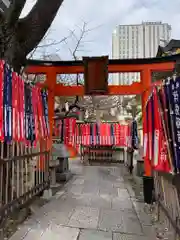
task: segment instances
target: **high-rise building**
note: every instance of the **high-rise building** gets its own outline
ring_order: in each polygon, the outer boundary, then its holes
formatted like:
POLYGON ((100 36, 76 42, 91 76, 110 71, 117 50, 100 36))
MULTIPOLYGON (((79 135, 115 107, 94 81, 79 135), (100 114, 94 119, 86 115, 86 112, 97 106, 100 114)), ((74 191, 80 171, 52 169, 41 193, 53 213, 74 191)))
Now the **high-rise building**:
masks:
MULTIPOLYGON (((112 40, 112 59, 126 59, 139 58, 143 58, 156 57, 157 51, 162 39, 163 44, 170 40, 171 28, 170 24, 159 22, 143 22, 142 24, 136 25, 121 25, 117 26, 113 33, 112 40)), ((112 79, 112 84, 115 85, 131 84, 134 81, 139 81, 140 77, 139 73, 122 73, 118 74, 113 74, 112 79)))

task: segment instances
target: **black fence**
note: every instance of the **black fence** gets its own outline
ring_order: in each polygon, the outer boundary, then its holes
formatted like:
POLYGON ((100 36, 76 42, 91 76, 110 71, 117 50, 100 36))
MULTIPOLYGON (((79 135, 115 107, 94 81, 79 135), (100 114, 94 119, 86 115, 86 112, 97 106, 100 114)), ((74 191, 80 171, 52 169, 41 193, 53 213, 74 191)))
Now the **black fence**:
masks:
POLYGON ((38 147, 34 148, 27 147, 22 145, 8 144, 1 143, 0 147, 1 151, 0 166, 0 229, 3 229, 6 223, 7 218, 16 210, 19 208, 22 208, 32 200, 37 195, 41 193, 46 189, 49 188, 50 181, 49 178, 49 151, 40 151, 38 147))

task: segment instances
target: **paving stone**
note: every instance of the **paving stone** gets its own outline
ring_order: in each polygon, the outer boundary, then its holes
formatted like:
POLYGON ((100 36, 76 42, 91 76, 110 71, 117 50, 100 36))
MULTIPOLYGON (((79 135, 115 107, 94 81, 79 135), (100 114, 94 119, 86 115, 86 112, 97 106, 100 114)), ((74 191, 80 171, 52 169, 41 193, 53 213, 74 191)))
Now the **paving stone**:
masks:
POLYGON ((22 226, 11 236, 10 240, 20 240, 24 239, 24 238, 28 233, 31 229, 30 227, 26 226, 22 225, 24 226, 22 226))
POLYGON ((56 199, 62 198, 60 197, 63 196, 65 193, 65 191, 63 190, 56 192, 55 196, 52 197, 56 199))
POLYGON ((72 182, 72 184, 77 185, 85 184, 84 183, 85 180, 80 178, 76 179, 72 182))
POLYGON ((151 217, 146 213, 147 212, 142 211, 137 211, 137 214, 139 219, 141 223, 141 224, 146 225, 150 225, 151 227, 152 223, 151 217))
POLYGON ((68 223, 68 226, 83 228, 86 228, 93 229, 97 228, 98 222, 99 210, 98 208, 82 207, 76 207, 76 208, 70 219, 68 223))
POLYGON ((126 199, 118 197, 116 197, 112 199, 112 209, 123 210, 125 210, 134 211, 132 201, 130 199, 126 199))
MULTIPOLYGON (((23 226, 27 226, 25 227, 31 228, 35 227, 39 222, 39 220, 34 216, 36 215, 33 215, 25 221, 20 227, 21 228, 23 226)), ((42 217, 43 218, 45 215, 42 216, 42 217)))
POLYGON ((125 176, 124 166, 116 167, 88 166, 84 167, 74 162, 69 164, 73 167, 73 171, 76 176, 66 184, 64 190, 60 191, 52 200, 41 208, 37 209, 34 215, 20 227, 19 231, 14 234, 10 240, 19 240, 23 239, 28 240, 32 239, 37 240, 39 239, 48 240, 52 238, 54 240, 58 239, 77 240, 102 240, 112 240, 112 231, 113 233, 113 240, 154 240, 155 232, 149 220, 149 216, 144 212, 144 203, 137 201, 138 196, 142 199, 142 195, 136 186, 132 186, 131 178, 129 178, 129 173, 125 176), (84 230, 79 231, 79 228, 84 230))
POLYGON ((156 239, 151 239, 146 236, 131 235, 129 235, 118 233, 113 233, 113 240, 154 240, 156 239))
POLYGON ((53 205, 52 205, 48 203, 47 205, 46 203, 46 209, 43 205, 43 207, 40 207, 34 212, 33 213, 31 217, 31 218, 36 219, 40 219, 47 215, 50 210, 51 210, 53 205))
POLYGON ((44 231, 49 227, 50 223, 50 218, 46 219, 46 217, 41 218, 41 220, 39 221, 35 221, 37 220, 33 217, 29 219, 20 227, 19 227, 18 231, 9 239, 12 240, 18 240, 23 239, 28 240, 32 238, 39 239, 34 237, 41 236, 44 231))
POLYGON ((130 196, 127 189, 125 189, 117 188, 118 196, 119 198, 126 199, 130 198, 130 196))
POLYGON ((46 230, 47 229, 31 229, 24 238, 23 240, 27 240, 38 239, 36 240, 41 239, 41 237, 46 230))
MULTIPOLYGON (((118 177, 116 181, 119 182, 124 182, 124 178, 122 177, 118 177)), ((119 173, 118 174, 119 176, 119 173)))
POLYGON ((132 185, 131 187, 128 183, 127 187, 128 193, 129 193, 131 197, 136 197, 135 191, 133 190, 132 185))
POLYGON ((69 221, 70 218, 73 213, 75 208, 74 208, 71 206, 64 206, 64 209, 60 211, 53 210, 50 212, 49 213, 45 218, 42 219, 40 223, 42 224, 42 221, 47 221, 49 223, 53 223, 51 222, 61 225, 66 225, 69 221))
POLYGON ((151 225, 150 227, 150 225, 148 226, 142 225, 143 232, 145 236, 148 236, 152 238, 150 239, 156 239, 156 231, 155 227, 151 225))
POLYGON ((111 182, 102 180, 102 182, 101 180, 98 184, 100 189, 108 188, 109 189, 113 188, 113 183, 111 182))
POLYGON ((64 226, 51 225, 42 235, 40 239, 43 240, 50 240, 48 239, 58 240, 62 239, 63 240, 77 240, 80 230, 77 228, 64 227, 64 226))
POLYGON ((113 183, 113 187, 116 188, 126 189, 126 184, 125 183, 120 181, 121 182, 116 181, 113 183))
POLYGON ((70 193, 65 195, 60 199, 59 204, 60 205, 67 205, 76 207, 77 206, 90 206, 91 204, 91 195, 81 194, 74 194, 70 193))
POLYGON ((82 230, 78 239, 79 240, 112 240, 112 233, 109 232, 105 232, 96 230, 82 230))
POLYGON ((136 214, 132 212, 124 212, 122 213, 123 225, 123 231, 121 232, 132 234, 142 235, 143 234, 142 227, 136 214))
MULTIPOLYGON (((47 204, 46 204, 43 206, 41 211, 45 213, 43 214, 46 215, 52 210, 56 209, 57 211, 62 209, 62 206, 63 200, 61 200, 61 198, 63 199, 63 196, 65 195, 62 196, 57 199, 54 198, 54 199, 47 204), (61 205, 60 203, 61 201, 61 205)), ((39 215, 38 213, 39 211, 36 213, 39 215)))
POLYGON ((118 192, 116 188, 111 187, 107 187, 105 188, 101 188, 100 191, 100 195, 109 195, 115 197, 119 196, 118 195, 118 192))
POLYGON ((99 220, 98 227, 100 230, 107 231, 114 231, 121 232, 123 230, 123 226, 122 211, 112 210, 101 210, 99 220))
POLYGON ((137 201, 132 199, 133 205, 136 211, 139 212, 144 212, 145 210, 145 206, 144 202, 137 201))
POLYGON ((83 190, 83 185, 72 185, 72 187, 70 188, 68 188, 68 192, 75 194, 81 194, 83 190))
POLYGON ((112 198, 108 195, 95 196, 97 195, 91 197, 90 206, 92 207, 106 209, 106 208, 110 209, 112 204, 112 198))
POLYGON ((93 183, 89 184, 84 184, 83 190, 82 193, 85 194, 98 195, 100 191, 100 189, 98 185, 93 183))

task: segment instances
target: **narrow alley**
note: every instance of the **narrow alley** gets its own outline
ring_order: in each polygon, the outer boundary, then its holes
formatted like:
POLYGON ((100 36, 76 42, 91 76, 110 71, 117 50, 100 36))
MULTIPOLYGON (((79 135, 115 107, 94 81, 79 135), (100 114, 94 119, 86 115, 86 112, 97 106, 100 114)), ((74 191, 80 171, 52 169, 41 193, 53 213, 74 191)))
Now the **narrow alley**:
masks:
POLYGON ((43 240, 47 239, 60 240, 99 240, 103 239, 110 240, 151 240, 156 239, 151 224, 150 217, 144 212, 144 203, 136 197, 134 192, 130 183, 126 178, 127 173, 123 165, 119 167, 95 166, 82 166, 78 160, 72 160, 70 165, 73 173, 73 178, 46 204, 37 211, 30 219, 26 221, 10 239, 11 240, 18 240, 22 239, 27 240, 34 240, 39 239, 43 240))

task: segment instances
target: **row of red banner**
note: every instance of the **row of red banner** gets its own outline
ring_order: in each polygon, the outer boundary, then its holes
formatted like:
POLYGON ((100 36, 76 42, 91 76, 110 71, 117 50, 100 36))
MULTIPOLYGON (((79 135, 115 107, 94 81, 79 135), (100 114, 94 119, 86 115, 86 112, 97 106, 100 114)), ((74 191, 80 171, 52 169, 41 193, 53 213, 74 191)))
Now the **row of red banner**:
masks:
POLYGON ((113 124, 113 133, 111 132, 112 124, 106 123, 101 123, 100 125, 99 123, 99 128, 97 131, 96 124, 86 124, 76 125, 76 138, 77 144, 90 145, 98 145, 96 144, 103 145, 109 145, 122 146, 122 147, 127 145, 127 141, 128 125, 113 124), (80 132, 81 134, 78 133, 80 132))
POLYGON ((129 145, 128 144, 130 137, 129 135, 131 131, 130 130, 130 126, 128 125, 122 125, 118 123, 99 123, 101 124, 93 123, 76 124, 76 119, 72 118, 68 118, 63 120, 63 129, 62 128, 62 121, 60 120, 55 120, 54 134, 56 137, 60 137, 62 132, 63 131, 64 141, 65 144, 71 146, 76 146, 77 149, 79 149, 80 145, 112 145, 121 147, 125 147, 129 145))

